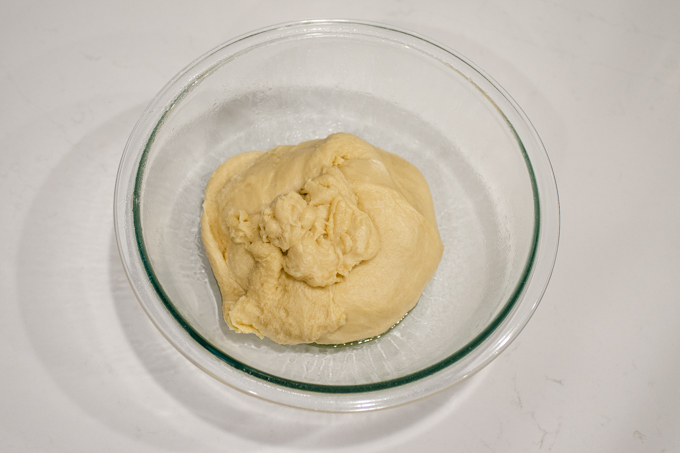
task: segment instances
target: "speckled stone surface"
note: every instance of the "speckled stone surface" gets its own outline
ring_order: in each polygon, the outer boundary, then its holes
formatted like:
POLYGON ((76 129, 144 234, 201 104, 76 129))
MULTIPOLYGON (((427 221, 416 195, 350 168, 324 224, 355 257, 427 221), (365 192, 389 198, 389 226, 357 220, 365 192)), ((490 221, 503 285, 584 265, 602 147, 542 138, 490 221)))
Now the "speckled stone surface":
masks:
POLYGON ((671 452, 680 450, 680 328, 680 240, 679 153, 680 133, 680 3, 673 1, 490 1, 472 2, 410 1, 278 2, 194 1, 63 2, 5 1, 0 6, 0 450, 67 452, 118 451, 398 452, 431 451, 671 452), (455 388, 406 406, 363 414, 318 414, 274 405, 242 394, 215 381, 181 356, 156 330, 137 303, 118 257, 112 221, 112 197, 117 167, 125 142, 145 105, 176 72, 213 46, 254 29, 304 18, 353 18, 384 23, 411 30, 457 50, 494 77, 521 105, 537 129, 552 160, 560 194, 562 221, 560 248, 552 280, 535 315, 515 342, 487 368, 455 388))

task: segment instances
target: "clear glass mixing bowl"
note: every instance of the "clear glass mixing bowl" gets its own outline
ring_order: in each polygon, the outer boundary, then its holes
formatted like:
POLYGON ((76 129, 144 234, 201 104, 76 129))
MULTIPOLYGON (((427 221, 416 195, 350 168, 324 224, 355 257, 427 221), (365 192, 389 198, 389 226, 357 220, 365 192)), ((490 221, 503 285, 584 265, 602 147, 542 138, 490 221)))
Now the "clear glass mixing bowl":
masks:
POLYGON ((230 41, 195 61, 166 85, 147 108, 135 128, 123 154, 115 190, 115 223, 120 253, 134 291, 155 325, 189 360, 219 380, 242 391, 283 404, 317 410, 350 411, 380 408, 420 399, 463 380, 492 360, 515 338, 532 315, 548 283, 556 255, 559 231, 559 205, 554 177, 544 147, 526 116, 498 84, 459 54, 417 35, 382 25, 344 21, 307 21, 270 27, 230 41), (415 309, 394 329, 377 340, 349 347, 326 348, 310 345, 286 346, 229 331, 222 319, 219 293, 202 246, 199 226, 204 189, 213 170, 223 161, 238 153, 320 138, 339 131, 352 133, 381 148, 400 155, 420 169, 430 185, 445 251, 440 266, 415 309))

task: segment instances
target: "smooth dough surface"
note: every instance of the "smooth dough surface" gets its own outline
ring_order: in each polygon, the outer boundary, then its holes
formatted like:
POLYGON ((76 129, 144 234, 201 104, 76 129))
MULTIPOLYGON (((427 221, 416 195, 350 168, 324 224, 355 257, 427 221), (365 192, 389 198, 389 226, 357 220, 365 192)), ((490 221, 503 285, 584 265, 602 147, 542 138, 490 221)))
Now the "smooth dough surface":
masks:
POLYGON ((217 168, 207 186, 202 215, 202 237, 211 266, 221 291, 223 316, 229 327, 237 332, 267 337, 280 344, 316 343, 339 344, 365 339, 384 333, 414 307, 439 264, 443 251, 428 185, 421 173, 404 159, 375 147, 353 135, 338 132, 324 139, 305 142, 295 146, 279 146, 267 152, 252 151, 232 157, 217 168))

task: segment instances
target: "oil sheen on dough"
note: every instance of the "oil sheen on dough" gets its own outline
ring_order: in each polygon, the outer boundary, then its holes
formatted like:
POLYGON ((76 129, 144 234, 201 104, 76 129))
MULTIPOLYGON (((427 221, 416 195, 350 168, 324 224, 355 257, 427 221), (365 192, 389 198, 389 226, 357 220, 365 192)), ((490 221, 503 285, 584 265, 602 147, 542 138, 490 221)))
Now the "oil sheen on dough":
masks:
POLYGON ((321 140, 313 140, 294 146, 279 146, 267 152, 252 151, 232 157, 217 168, 207 186, 202 215, 202 237, 211 266, 221 291, 224 320, 232 330, 269 338, 280 344, 318 343, 339 344, 365 339, 384 333, 414 307, 439 264, 443 251, 428 185, 420 172, 402 158, 377 148, 353 135, 338 133, 321 140))

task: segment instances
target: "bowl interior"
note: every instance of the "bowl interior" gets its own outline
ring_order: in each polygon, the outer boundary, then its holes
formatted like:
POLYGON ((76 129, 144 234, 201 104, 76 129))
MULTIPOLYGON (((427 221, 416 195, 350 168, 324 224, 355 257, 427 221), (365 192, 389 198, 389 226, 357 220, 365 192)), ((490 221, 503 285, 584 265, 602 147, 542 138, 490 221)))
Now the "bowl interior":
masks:
POLYGON ((347 386, 351 389, 372 388, 386 382, 405 382, 420 373, 455 362, 494 329, 514 302, 531 267, 537 227, 537 205, 531 167, 511 124, 485 93, 469 77, 465 63, 455 68, 448 63, 452 55, 431 45, 423 47, 407 38, 396 39, 347 28, 327 30, 320 26, 301 33, 258 39, 251 43, 221 48, 212 57, 215 63, 197 72, 190 85, 180 91, 150 136, 136 178, 136 234, 147 273, 158 283, 159 296, 181 325, 199 335, 221 361, 266 374, 282 385, 347 386), (309 345, 286 346, 229 331, 222 319, 219 293, 200 239, 200 219, 204 189, 213 170, 226 159, 243 151, 266 150, 281 144, 294 144, 340 131, 352 133, 381 148, 400 155, 420 169, 430 185, 445 251, 441 264, 417 306, 401 324, 377 340, 349 347, 325 348, 309 345))

